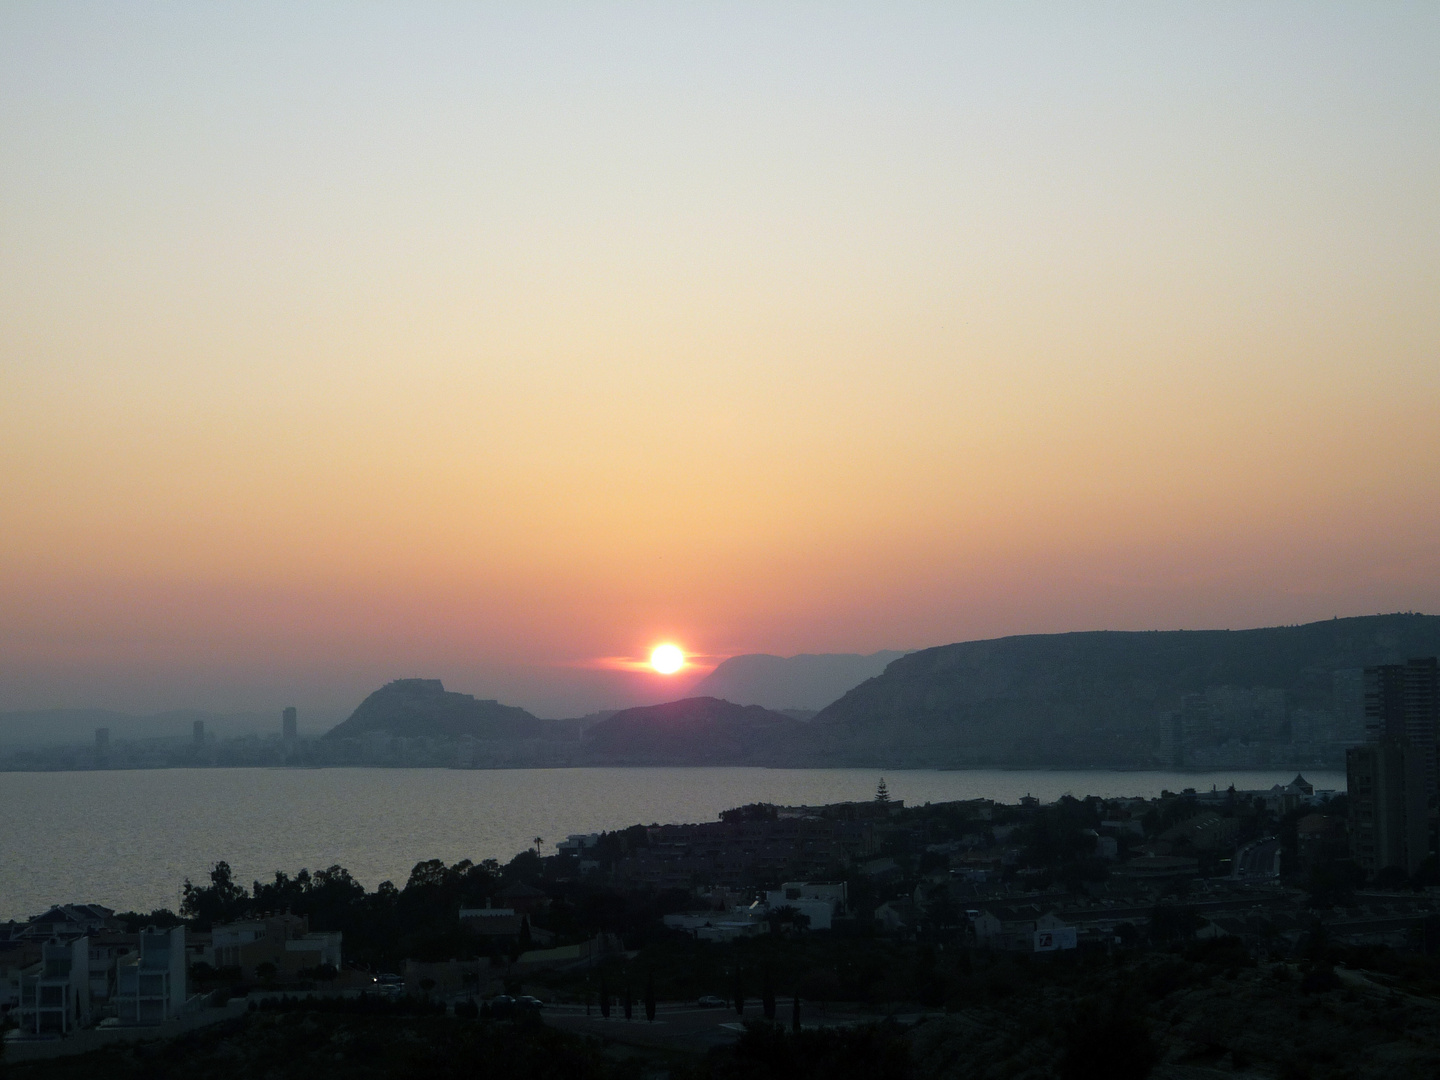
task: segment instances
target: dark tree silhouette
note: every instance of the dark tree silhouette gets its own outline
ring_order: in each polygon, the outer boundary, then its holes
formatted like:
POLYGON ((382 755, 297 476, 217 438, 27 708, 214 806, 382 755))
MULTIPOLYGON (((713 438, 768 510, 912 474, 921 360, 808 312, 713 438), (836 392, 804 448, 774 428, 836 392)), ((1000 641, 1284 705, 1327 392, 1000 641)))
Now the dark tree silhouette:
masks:
POLYGON ((656 1014, 656 995, 653 969, 647 973, 644 1003, 647 1022, 653 1022, 656 1014))
POLYGON ((763 973, 762 1000, 763 1014, 766 1020, 773 1022, 776 1016, 776 1003, 773 984, 770 970, 767 966, 763 973))

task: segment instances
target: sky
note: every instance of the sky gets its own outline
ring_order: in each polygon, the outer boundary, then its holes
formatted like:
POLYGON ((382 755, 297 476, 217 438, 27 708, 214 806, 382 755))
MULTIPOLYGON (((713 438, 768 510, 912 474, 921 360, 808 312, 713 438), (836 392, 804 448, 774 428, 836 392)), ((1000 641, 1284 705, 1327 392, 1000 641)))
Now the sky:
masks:
POLYGON ((383 681, 417 675, 554 716, 673 697, 718 659, 739 653, 868 652, 1019 633, 1258 626, 1440 606, 1440 9, 1432 4, 8 4, 0 19, 0 708, 279 709, 338 720, 383 681), (633 668, 661 640, 699 657, 670 681, 633 668))

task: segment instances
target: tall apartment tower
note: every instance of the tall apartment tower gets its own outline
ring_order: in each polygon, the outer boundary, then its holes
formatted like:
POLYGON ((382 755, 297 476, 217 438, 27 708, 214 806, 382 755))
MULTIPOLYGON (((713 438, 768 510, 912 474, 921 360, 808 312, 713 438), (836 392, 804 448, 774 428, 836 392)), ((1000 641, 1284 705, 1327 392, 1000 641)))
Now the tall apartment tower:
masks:
POLYGON ((1437 741, 1440 737, 1440 668, 1435 657, 1366 668, 1363 673, 1366 744, 1347 751, 1347 783, 1351 808, 1352 849, 1358 865, 1369 873, 1394 866, 1412 875, 1431 851, 1437 790, 1437 741))
POLYGON ((298 734, 297 709, 293 706, 284 708, 282 715, 282 732, 284 740, 291 741, 296 739, 298 734))
POLYGON ((1405 664, 1386 665, 1366 668, 1364 672, 1366 734, 1368 742, 1390 741, 1401 742, 1415 750, 1421 756, 1427 800, 1433 800, 1440 792, 1440 773, 1437 769, 1437 741, 1440 737, 1440 665, 1435 657, 1410 659, 1405 664))
POLYGON ((1387 739, 1348 749, 1346 757, 1352 852, 1359 867, 1370 874, 1386 868, 1399 868, 1413 876, 1429 853, 1429 814, 1424 789, 1422 756, 1401 741, 1387 739))
POLYGON ((198 747, 205 745, 205 725, 203 720, 195 720, 193 723, 192 740, 193 744, 198 747))

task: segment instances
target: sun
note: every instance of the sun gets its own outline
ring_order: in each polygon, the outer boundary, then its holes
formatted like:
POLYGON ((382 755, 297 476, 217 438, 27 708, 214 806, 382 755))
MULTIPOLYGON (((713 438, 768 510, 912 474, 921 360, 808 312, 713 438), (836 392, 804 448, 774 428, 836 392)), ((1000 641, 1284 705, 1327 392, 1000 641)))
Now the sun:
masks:
POLYGON ((652 652, 650 658, 650 663, 654 670, 662 674, 669 675, 679 671, 685 664, 685 654, 679 647, 673 644, 663 644, 656 647, 652 652))

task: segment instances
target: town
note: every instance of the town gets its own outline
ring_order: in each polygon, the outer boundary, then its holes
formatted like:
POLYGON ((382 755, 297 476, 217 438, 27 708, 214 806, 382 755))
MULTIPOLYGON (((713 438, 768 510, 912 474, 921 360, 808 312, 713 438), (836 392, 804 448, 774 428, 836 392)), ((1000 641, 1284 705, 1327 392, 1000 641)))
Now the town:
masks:
MULTIPOLYGON (((748 805, 694 825, 652 825, 536 843, 506 864, 421 862, 401 887, 385 881, 370 893, 341 867, 287 874, 245 888, 220 861, 205 882, 187 882, 180 912, 118 913, 94 904, 64 902, 29 920, 0 927, 0 1001, 11 1068, 55 1063, 70 1049, 115 1054, 135 1039, 262 1022, 282 1001, 291 1011, 337 1000, 495 1021, 527 1008, 553 1028, 598 1045, 629 1042, 662 1053, 743 1053, 747 1018, 839 1032, 901 1016, 911 1054, 936 1053, 955 1039, 977 1052, 963 1018, 1035 1008, 1091 967, 1111 983, 1128 971, 1160 996, 1126 1005, 1137 1017, 1158 1015, 1170 999, 1215 979, 1227 994, 1248 980, 1272 1010, 1291 998, 1370 1015, 1366 1000, 1385 1003, 1374 1038, 1393 1041, 1394 1012, 1434 1025, 1418 1002, 1440 986, 1440 880, 1433 853, 1414 866, 1378 863, 1371 833, 1386 820, 1344 793, 1318 791, 1299 776, 1273 789, 1164 792, 1159 798, 974 801, 905 807, 880 781, 872 801, 821 806, 748 805)), ((1234 1062, 1352 1053, 1293 1023, 1293 1041, 1210 1017, 1203 1038, 1188 1026, 1153 1038, 1133 1023, 1126 1029, 1158 1059, 1227 1055, 1234 1062)), ((1381 741, 1352 753, 1353 766, 1404 753, 1381 741)), ((1191 1028, 1210 1013, 1191 1001, 1191 1028)))

